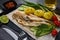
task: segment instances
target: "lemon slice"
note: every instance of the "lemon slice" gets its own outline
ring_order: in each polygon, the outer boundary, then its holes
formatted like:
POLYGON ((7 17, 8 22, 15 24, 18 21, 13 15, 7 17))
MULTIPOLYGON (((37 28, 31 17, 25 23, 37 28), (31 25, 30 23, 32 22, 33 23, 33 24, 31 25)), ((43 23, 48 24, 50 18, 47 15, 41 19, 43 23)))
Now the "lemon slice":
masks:
POLYGON ((44 15, 44 11, 42 10, 36 10, 34 13, 34 15, 41 17, 44 15))
POLYGON ((0 18, 0 21, 3 23, 8 23, 9 21, 8 17, 6 15, 2 15, 0 18))
POLYGON ((46 19, 51 19, 53 15, 53 13, 49 11, 49 12, 44 13, 43 17, 46 19))

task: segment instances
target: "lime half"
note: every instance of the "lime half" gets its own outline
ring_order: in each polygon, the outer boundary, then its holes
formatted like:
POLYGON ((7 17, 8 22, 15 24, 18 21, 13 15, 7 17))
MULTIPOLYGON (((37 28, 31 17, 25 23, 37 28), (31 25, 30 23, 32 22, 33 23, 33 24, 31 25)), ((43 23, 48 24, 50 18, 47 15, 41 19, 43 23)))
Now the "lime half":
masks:
POLYGON ((8 17, 6 15, 2 15, 0 18, 0 21, 3 23, 8 23, 9 21, 8 17))

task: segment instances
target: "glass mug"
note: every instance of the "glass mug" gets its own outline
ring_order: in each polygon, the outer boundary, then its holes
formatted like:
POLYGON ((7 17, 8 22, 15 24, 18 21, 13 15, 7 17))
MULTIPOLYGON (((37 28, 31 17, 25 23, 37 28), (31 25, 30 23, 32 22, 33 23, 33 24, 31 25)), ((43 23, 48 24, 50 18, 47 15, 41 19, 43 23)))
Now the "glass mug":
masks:
POLYGON ((57 0, 46 0, 44 1, 46 6, 53 10, 56 8, 57 0))

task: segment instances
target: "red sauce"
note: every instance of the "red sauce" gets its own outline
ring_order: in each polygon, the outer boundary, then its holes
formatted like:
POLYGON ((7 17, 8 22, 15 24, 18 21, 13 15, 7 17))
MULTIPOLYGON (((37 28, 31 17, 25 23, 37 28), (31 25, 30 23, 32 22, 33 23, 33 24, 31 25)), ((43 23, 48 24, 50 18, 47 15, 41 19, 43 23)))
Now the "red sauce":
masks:
POLYGON ((13 1, 9 1, 9 2, 4 3, 4 7, 8 9, 11 9, 15 7, 16 5, 17 4, 13 1))
POLYGON ((10 2, 6 4, 4 5, 9 9, 15 6, 13 2, 10 2))

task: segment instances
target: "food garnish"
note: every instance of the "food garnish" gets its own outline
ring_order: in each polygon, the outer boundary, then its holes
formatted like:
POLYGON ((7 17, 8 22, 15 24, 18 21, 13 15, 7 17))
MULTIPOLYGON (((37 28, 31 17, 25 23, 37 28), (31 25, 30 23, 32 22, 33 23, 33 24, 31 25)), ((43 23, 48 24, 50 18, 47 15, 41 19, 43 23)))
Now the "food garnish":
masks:
POLYGON ((0 22, 3 23, 8 23, 9 21, 8 17, 6 15, 2 15, 0 18, 0 22))
POLYGON ((55 14, 52 18, 52 21, 58 21, 58 20, 55 14))
POLYGON ((56 27, 52 25, 42 24, 38 26, 36 26, 31 28, 31 31, 38 37, 48 34, 55 28, 52 27, 56 27))
POLYGON ((24 12, 27 14, 30 14, 35 12, 35 9, 32 7, 29 7, 25 8, 24 12))
POLYGON ((54 24, 58 27, 60 27, 60 21, 54 21, 54 24))
POLYGON ((43 17, 44 13, 44 11, 42 10, 36 10, 34 13, 34 15, 41 17, 43 17))
POLYGON ((21 5, 18 10, 23 11, 29 6, 23 5, 21 5))
POLYGON ((53 15, 53 14, 50 10, 49 12, 45 12, 43 17, 47 19, 51 19, 53 15))
POLYGON ((51 33, 51 34, 54 38, 58 33, 56 29, 53 29, 51 33))

